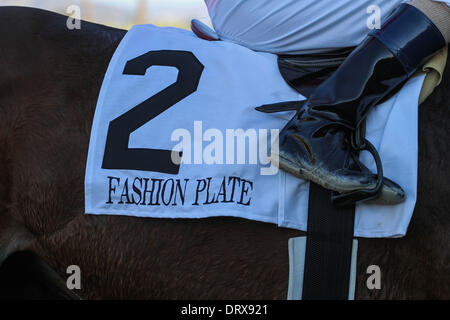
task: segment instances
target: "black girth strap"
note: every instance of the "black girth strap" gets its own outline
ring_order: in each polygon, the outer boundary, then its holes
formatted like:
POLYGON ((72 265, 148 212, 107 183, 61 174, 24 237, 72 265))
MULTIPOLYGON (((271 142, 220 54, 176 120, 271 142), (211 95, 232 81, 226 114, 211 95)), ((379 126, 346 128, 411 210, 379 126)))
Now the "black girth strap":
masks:
POLYGON ((349 286, 354 226, 355 204, 344 207, 338 207, 332 204, 331 199, 331 192, 316 184, 310 183, 308 222, 302 300, 347 300, 349 295, 349 286))

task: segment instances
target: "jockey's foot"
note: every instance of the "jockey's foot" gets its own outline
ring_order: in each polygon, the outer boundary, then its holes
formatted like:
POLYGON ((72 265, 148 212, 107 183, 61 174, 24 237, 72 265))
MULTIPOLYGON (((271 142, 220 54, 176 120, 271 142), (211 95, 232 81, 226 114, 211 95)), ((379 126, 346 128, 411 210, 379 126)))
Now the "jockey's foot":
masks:
POLYGON ((386 177, 382 178, 381 186, 378 191, 379 176, 371 172, 368 168, 359 161, 357 152, 352 149, 351 144, 346 138, 345 131, 337 132, 320 137, 316 135, 312 140, 305 137, 305 133, 310 130, 314 133, 317 128, 326 125, 319 119, 309 118, 306 123, 301 123, 301 131, 297 129, 295 116, 280 134, 280 146, 278 154, 272 147, 271 162, 283 170, 301 179, 309 180, 326 188, 342 194, 346 194, 357 191, 363 193, 363 198, 353 197, 355 201, 370 200, 379 204, 397 204, 403 202, 406 196, 402 188, 397 184, 386 177), (374 190, 374 193, 367 194, 366 190, 374 190))

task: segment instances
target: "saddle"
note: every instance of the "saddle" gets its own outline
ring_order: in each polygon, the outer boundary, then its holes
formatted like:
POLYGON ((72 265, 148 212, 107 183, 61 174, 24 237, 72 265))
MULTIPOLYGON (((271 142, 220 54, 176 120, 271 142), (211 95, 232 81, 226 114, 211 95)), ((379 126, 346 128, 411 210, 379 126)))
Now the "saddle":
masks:
MULTIPOLYGON (((326 52, 312 54, 292 55, 278 55, 278 65, 280 73, 285 81, 294 89, 304 96, 308 98, 315 89, 319 85, 333 74, 355 47, 348 47, 326 52)), ((200 38, 209 41, 216 41, 220 40, 220 36, 211 28, 197 19, 191 20, 191 30, 200 38)), ((277 108, 278 103, 266 108, 258 108, 259 111, 275 112, 289 110, 296 110, 292 104, 286 108, 281 109, 277 108)))

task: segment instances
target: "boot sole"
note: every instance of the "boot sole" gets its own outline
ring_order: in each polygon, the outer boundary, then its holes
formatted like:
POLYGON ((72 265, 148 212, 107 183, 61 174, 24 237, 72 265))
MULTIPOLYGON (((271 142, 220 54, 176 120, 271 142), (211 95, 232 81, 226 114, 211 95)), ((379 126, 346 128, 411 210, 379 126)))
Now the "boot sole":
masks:
MULTIPOLYGON (((280 169, 289 173, 296 177, 304 180, 311 181, 322 186, 327 189, 342 193, 358 190, 369 188, 374 188, 376 184, 366 185, 356 189, 354 183, 348 183, 347 187, 337 188, 335 184, 329 184, 330 176, 326 175, 327 179, 323 179, 324 174, 317 170, 310 170, 301 167, 289 160, 275 153, 271 153, 270 159, 271 163, 280 169)), ((366 202, 367 203, 389 205, 393 205, 401 203, 405 200, 405 194, 387 186, 383 185, 382 191, 379 197, 366 202)), ((340 181, 339 185, 342 185, 342 180, 344 179, 335 178, 334 181, 340 181)), ((299 162, 301 166, 306 167, 303 163, 299 162)))
MULTIPOLYGON (((304 164, 300 162, 301 167, 289 160, 277 154, 272 153, 270 159, 271 163, 278 167, 278 168, 291 174, 301 179, 311 181, 322 186, 327 189, 342 193, 356 190, 364 188, 355 188, 354 184, 345 188, 337 188, 335 184, 331 184, 327 181, 330 179, 330 175, 327 175, 327 180, 322 178, 323 174, 322 174, 317 170, 308 170, 304 164)), ((375 185, 371 186, 375 188, 375 185)), ((333 180, 338 180, 337 178, 333 180)))

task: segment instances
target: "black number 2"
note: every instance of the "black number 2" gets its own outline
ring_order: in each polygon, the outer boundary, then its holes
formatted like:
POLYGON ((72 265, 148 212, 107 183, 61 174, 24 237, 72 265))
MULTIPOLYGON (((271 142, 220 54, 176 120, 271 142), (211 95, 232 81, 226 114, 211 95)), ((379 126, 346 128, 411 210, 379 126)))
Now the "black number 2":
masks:
POLYGON ((124 75, 145 75, 148 68, 152 66, 169 66, 178 68, 177 81, 143 102, 110 122, 108 130, 102 168, 107 169, 126 169, 159 172, 173 174, 177 174, 180 166, 172 161, 171 150, 132 148, 128 147, 130 134, 171 107, 196 91, 203 71, 204 67, 192 52, 184 51, 163 50, 161 51, 151 51, 127 62, 123 72, 124 75))

